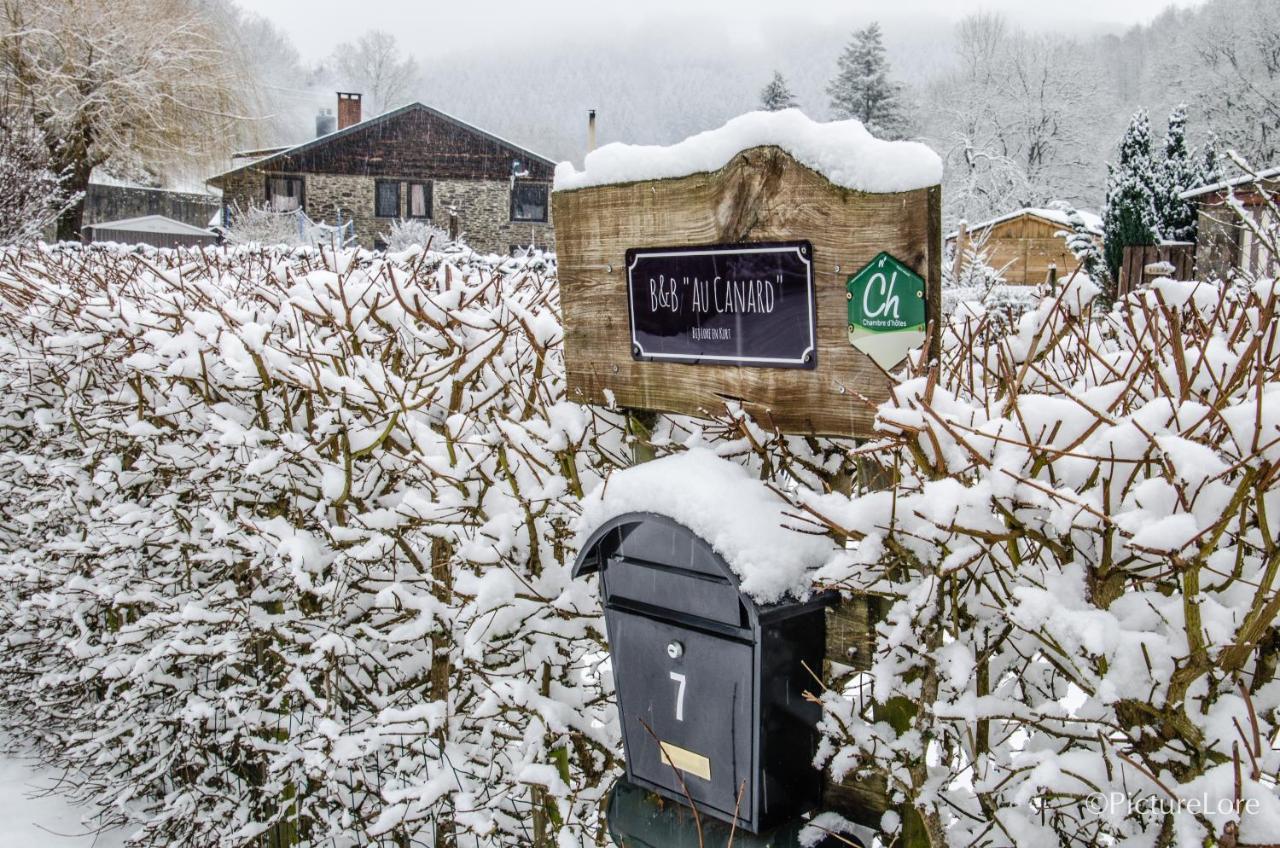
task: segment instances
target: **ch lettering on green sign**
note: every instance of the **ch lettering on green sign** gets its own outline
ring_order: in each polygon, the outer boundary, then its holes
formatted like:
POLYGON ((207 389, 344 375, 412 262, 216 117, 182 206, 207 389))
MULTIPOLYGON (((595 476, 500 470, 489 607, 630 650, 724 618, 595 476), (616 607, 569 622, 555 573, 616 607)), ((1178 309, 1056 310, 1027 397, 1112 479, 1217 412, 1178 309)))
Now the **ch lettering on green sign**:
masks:
POLYGON ((881 252, 876 258, 849 278, 846 285, 848 305, 848 329, 850 343, 886 370, 900 363, 911 349, 923 344, 926 334, 925 281, 907 266, 886 252, 881 252))

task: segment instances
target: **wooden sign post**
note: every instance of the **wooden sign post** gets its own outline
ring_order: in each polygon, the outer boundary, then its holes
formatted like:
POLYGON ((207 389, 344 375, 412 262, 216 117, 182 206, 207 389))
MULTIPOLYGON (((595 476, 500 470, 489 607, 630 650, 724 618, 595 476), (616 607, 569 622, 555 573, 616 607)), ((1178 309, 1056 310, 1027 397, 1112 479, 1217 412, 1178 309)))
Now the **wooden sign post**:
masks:
POLYGON ((737 401, 763 424, 790 433, 863 437, 872 434, 873 406, 887 398, 889 380, 884 369, 850 341, 848 285, 852 277, 884 253, 925 282, 899 297, 921 297, 929 326, 937 333, 941 282, 940 188, 936 186, 891 193, 869 193, 843 188, 774 145, 742 150, 716 172, 556 191, 552 198, 565 329, 565 357, 570 400, 700 416, 723 412, 725 400, 737 401))
MULTIPOLYGON (((723 413, 726 401, 736 401, 762 425, 787 433, 862 438, 871 436, 876 405, 888 399, 891 370, 930 335, 936 351, 941 303, 941 191, 941 162, 922 148, 906 152, 925 167, 903 180, 876 183, 923 186, 884 192, 859 190, 837 182, 772 143, 740 150, 715 169, 691 174, 673 166, 658 169, 687 175, 629 181, 558 180, 552 199, 565 333, 564 350, 569 400, 624 408, 632 435, 643 435, 657 412, 708 416, 723 413)), ((827 619, 826 656, 844 664, 869 664, 875 599, 854 598, 827 619)), ((854 781, 823 789, 827 805, 873 825, 890 805, 883 781, 854 781)), ((870 138, 859 126, 849 131, 848 157, 879 151, 885 155, 883 174, 901 150, 870 138)), ((846 147, 806 146, 807 151, 847 177, 846 147)), ((914 811, 904 808, 904 845, 921 845, 914 811)), ((797 113, 776 120, 781 131, 812 123, 797 113)), ((744 115, 747 122, 776 119, 744 115)))

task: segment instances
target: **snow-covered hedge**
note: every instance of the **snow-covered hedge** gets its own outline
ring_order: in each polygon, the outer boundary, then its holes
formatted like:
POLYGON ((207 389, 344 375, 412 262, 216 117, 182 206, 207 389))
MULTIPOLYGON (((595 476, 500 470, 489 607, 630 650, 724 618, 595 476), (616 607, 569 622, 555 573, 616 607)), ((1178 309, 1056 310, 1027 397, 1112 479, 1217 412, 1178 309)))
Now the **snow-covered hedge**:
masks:
POLYGON ((1280 288, 1268 280, 1247 291, 1163 280, 1107 313, 1093 313, 1095 286, 1081 279, 1054 301, 1042 301, 1006 338, 986 333, 984 316, 962 311, 949 326, 940 370, 904 380, 878 416, 886 438, 862 453, 895 487, 854 497, 798 493, 810 517, 856 541, 822 576, 832 585, 881 594, 889 605, 872 671, 862 682, 873 706, 862 710, 839 689, 827 693, 825 762, 837 773, 880 772, 917 811, 907 826, 942 845, 1258 845, 1274 843, 1280 831, 1276 739, 1280 724, 1280 631, 1280 321, 1280 288))
POLYGON ((740 463, 792 502, 786 521, 848 541, 814 577, 817 583, 880 596, 886 612, 869 674, 835 666, 824 701, 823 765, 837 776, 882 775, 902 805, 883 825, 927 835, 935 845, 1265 845, 1280 831, 1274 740, 1280 727, 1280 591, 1280 351, 1274 286, 1230 290, 1163 281, 1104 314, 1084 277, 1022 315, 1011 333, 977 309, 958 309, 946 330, 939 369, 908 373, 880 414, 885 437, 870 445, 778 435, 732 406, 717 420, 641 419, 564 402, 554 259, 499 260, 413 250, 399 255, 242 249, 184 252, 46 248, 0 252, 0 696, 5 720, 38 741, 78 788, 158 845, 314 845, 600 845, 600 803, 621 757, 594 584, 569 580, 584 496, 629 460, 628 432, 646 437, 658 455, 701 445, 740 463))
POLYGON ((269 831, 271 843, 435 845, 437 827, 477 844, 529 844, 536 839, 595 839, 599 799, 618 756, 616 720, 598 669, 604 643, 593 586, 568 579, 578 498, 624 453, 616 425, 562 399, 558 299, 552 257, 502 264, 416 253, 395 261, 369 254, 241 250, 195 252, 35 249, 0 254, 0 661, 5 716, 70 770, 79 793, 142 826, 141 838, 160 845, 242 845, 269 831))

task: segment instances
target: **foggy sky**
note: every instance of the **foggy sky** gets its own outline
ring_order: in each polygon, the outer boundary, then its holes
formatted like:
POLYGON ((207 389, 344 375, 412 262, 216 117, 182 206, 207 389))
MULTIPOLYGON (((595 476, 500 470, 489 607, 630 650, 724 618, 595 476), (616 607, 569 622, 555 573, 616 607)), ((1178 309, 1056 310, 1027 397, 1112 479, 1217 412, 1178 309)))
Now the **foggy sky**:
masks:
MULTIPOLYGON (((1170 4, 1168 0, 1077 0, 1065 5, 1023 0, 816 0, 780 3, 776 0, 732 0, 728 2, 697 2, 693 0, 643 0, 629 3, 616 0, 543 0, 537 3, 484 0, 468 3, 437 0, 370 0, 361 4, 345 0, 244 0, 245 6, 279 24, 291 37, 305 60, 317 60, 331 53, 336 44, 353 39, 366 29, 383 29, 395 34, 408 51, 422 58, 544 39, 549 50, 559 45, 593 42, 606 51, 609 41, 664 27, 708 36, 708 49, 749 49, 766 46, 777 30, 818 26, 849 27, 880 19, 888 35, 910 39, 909 31, 917 25, 931 29, 975 11, 1003 12, 1013 23, 1032 29, 1051 29, 1079 34, 1121 29, 1148 21, 1170 4)), ((1196 0, 1184 0, 1177 5, 1197 5, 1196 0)))

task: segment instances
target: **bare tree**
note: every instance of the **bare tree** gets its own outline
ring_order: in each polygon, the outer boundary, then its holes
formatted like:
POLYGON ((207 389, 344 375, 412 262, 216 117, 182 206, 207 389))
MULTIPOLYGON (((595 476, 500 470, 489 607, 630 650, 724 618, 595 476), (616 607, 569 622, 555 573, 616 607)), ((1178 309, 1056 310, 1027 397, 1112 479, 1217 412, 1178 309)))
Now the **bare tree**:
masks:
POLYGON ((1033 36, 1011 28, 1000 15, 976 14, 957 24, 957 60, 954 69, 933 84, 929 90, 931 125, 928 131, 947 161, 947 216, 951 219, 983 217, 1019 206, 1042 205, 1056 199, 1081 200, 1091 193, 1089 155, 1098 122, 1097 100, 1104 90, 1103 82, 1077 43, 1046 36, 1033 36))
POLYGON ((410 101, 421 80, 418 64, 413 58, 402 55, 395 36, 382 31, 374 30, 363 34, 356 42, 339 45, 334 56, 334 66, 341 84, 348 89, 361 92, 374 115, 410 101))
MULTIPOLYGON (((224 47, 222 32, 197 4, 181 0, 2 0, 3 19, 0 23, 0 83, 14 93, 18 106, 28 109, 49 146, 53 171, 66 174, 66 187, 73 192, 85 191, 94 167, 107 166, 127 176, 166 162, 187 161, 224 152, 241 117, 239 107, 244 84, 224 47)), ((78 238, 83 206, 78 203, 59 218, 58 238, 78 238)))
POLYGON ((0 186, 5 187, 0 193, 0 244, 22 243, 41 237, 67 207, 78 198, 69 197, 63 185, 64 175, 56 173, 50 165, 48 149, 43 136, 25 111, 11 108, 6 101, 0 99, 0 186))

